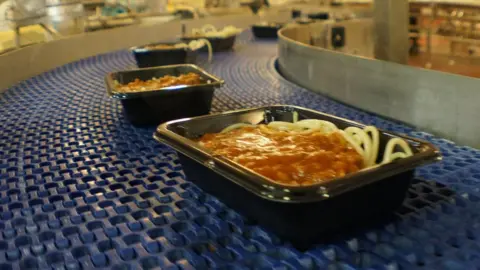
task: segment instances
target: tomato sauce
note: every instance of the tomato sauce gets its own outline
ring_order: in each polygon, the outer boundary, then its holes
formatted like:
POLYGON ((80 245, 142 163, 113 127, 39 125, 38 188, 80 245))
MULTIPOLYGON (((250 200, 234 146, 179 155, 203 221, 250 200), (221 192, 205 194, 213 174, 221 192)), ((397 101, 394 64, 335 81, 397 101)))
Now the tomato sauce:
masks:
POLYGON ((167 87, 182 85, 197 85, 202 83, 200 75, 195 73, 190 73, 186 74, 183 74, 177 77, 175 76, 166 75, 160 78, 153 78, 149 80, 143 81, 137 78, 134 81, 124 85, 120 84, 116 84, 116 89, 121 92, 134 92, 155 90, 167 87))
POLYGON ((363 157, 351 148, 341 134, 337 133, 326 134, 319 132, 302 133, 273 130, 265 127, 244 127, 224 133, 206 134, 199 139, 200 144, 213 151, 214 154, 222 156, 234 161, 280 184, 298 186, 310 185, 341 177, 359 171, 363 166, 363 157))

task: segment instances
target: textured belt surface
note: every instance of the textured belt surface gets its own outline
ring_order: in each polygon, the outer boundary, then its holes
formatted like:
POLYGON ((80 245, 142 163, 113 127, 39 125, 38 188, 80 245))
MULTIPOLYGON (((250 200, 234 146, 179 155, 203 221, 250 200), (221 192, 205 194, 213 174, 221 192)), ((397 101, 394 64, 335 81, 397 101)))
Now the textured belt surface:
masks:
POLYGON ((175 152, 151 139, 155 128, 135 128, 124 120, 120 102, 107 98, 103 80, 106 73, 135 67, 133 57, 125 51, 101 55, 63 66, 18 84, 0 96, 0 269, 82 269, 101 268, 124 269, 205 269, 209 268, 240 269, 480 269, 480 151, 466 147, 459 147, 448 141, 343 105, 297 86, 283 79, 275 70, 276 44, 268 42, 255 42, 247 32, 238 42, 234 52, 216 54, 212 65, 201 63, 205 68, 226 81, 226 86, 216 91, 213 107, 214 112, 276 104, 289 104, 303 106, 393 131, 427 139, 440 147, 445 158, 441 163, 419 169, 417 176, 431 181, 418 180, 413 184, 403 208, 398 211, 397 220, 378 228, 371 228, 362 233, 347 235, 337 241, 317 246, 307 252, 297 251, 186 181, 175 152))

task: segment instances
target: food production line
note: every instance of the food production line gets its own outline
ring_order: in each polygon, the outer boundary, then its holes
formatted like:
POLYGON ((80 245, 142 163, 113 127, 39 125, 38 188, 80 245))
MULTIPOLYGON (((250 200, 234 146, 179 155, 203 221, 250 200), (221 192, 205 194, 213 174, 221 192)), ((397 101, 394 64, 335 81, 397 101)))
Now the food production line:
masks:
MULTIPOLYGON (((7 51, 0 56, 0 249, 0 269, 478 269, 480 262, 478 224, 479 220, 480 142, 478 138, 478 79, 405 65, 409 52, 408 1, 377 0, 377 9, 365 8, 365 2, 339 6, 339 1, 317 1, 310 4, 263 2, 257 11, 254 1, 226 1, 204 9, 182 7, 172 11, 172 2, 142 1, 142 8, 112 9, 112 3, 68 1, 18 1, 12 21, 17 29, 34 23, 46 28, 51 40, 7 51), (348 178, 302 187, 280 185, 203 149, 197 143, 201 134, 219 131, 237 123, 250 127, 284 120, 291 135, 300 121, 313 119, 334 122, 339 129, 375 127, 380 130, 380 148, 386 148, 387 140, 400 138, 408 143, 413 153, 404 152, 397 161, 371 162, 371 167, 348 178), (63 23, 81 33, 62 35, 63 23), (328 228, 349 220, 349 225, 338 230, 328 228), (318 236, 320 229, 330 232, 318 236)), ((360 132, 350 137, 354 146, 360 132)))

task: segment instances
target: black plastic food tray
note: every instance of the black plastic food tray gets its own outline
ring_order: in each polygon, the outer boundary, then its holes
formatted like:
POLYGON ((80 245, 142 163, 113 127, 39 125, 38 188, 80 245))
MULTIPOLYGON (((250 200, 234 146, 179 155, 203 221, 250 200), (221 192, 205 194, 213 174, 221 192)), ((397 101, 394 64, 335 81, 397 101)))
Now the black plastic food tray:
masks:
POLYGON ((330 17, 329 13, 325 12, 321 12, 317 13, 312 13, 308 14, 308 18, 312 19, 313 20, 328 20, 330 17))
MULTIPOLYGON (((299 107, 279 105, 224 113, 220 114, 173 121, 160 125, 155 134, 156 139, 171 146, 178 151, 180 160, 188 180, 192 181, 207 192, 217 197, 233 208, 274 232, 281 238, 289 241, 298 248, 302 249, 306 248, 332 233, 373 220, 381 219, 391 213, 402 204, 411 181, 416 167, 439 160, 441 155, 434 146, 427 142, 390 133, 380 130, 380 149, 383 150, 389 138, 400 137, 408 141, 415 154, 411 157, 401 159, 385 165, 373 167, 342 178, 311 186, 294 187, 277 184, 225 158, 212 155, 209 150, 192 141, 207 133, 215 133, 232 124, 239 123, 259 124, 274 121, 293 121, 294 112, 299 113, 299 119, 320 119, 332 122, 342 129, 350 126, 363 127, 361 124, 315 111, 299 107)), ((380 152, 378 160, 382 160, 383 152, 380 152)))
POLYGON ((161 44, 170 45, 174 45, 178 43, 157 43, 138 47, 134 47, 130 49, 133 54, 137 64, 138 68, 143 68, 161 66, 169 65, 186 64, 195 64, 198 53, 198 50, 192 50, 189 48, 172 48, 158 49, 148 48, 147 46, 157 45, 161 44))
POLYGON ((257 24, 252 26, 252 31, 255 37, 258 38, 263 38, 274 39, 278 38, 278 33, 277 35, 278 30, 282 28, 283 24, 278 24, 274 23, 272 24, 263 25, 261 24, 257 24))
POLYGON ((157 125, 162 122, 174 119, 203 115, 209 113, 211 108, 211 104, 215 88, 222 86, 224 81, 208 73, 195 65, 187 64, 151 68, 137 69, 133 70, 116 72, 108 74, 105 79, 108 93, 110 97, 120 99, 122 103, 126 117, 133 125, 157 125), (192 72, 200 75, 203 83, 199 85, 171 87, 156 90, 128 93, 118 92, 115 87, 115 80, 122 84, 125 84, 133 81, 137 78, 143 80, 162 77, 166 75, 177 76, 192 72))
MULTIPOLYGON (((236 39, 237 35, 233 35, 223 38, 217 37, 213 37, 191 36, 183 36, 181 39, 185 42, 189 42, 200 39, 207 39, 211 44, 213 53, 214 52, 218 52, 229 51, 233 49, 236 39)), ((206 51, 207 47, 202 47, 201 51, 206 51)))
POLYGON ((297 18, 295 21, 296 23, 301 25, 310 24, 315 22, 314 20, 307 18, 297 18))

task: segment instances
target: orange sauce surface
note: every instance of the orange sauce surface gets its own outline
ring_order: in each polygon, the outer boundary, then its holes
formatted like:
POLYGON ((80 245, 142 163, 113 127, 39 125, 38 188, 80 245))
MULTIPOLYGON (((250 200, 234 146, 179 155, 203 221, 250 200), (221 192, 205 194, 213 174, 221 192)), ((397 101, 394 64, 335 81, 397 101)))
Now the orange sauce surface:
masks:
POLYGON ((147 91, 159 89, 172 86, 185 85, 198 85, 202 83, 200 75, 195 73, 190 73, 186 74, 183 74, 179 76, 174 76, 166 75, 162 77, 158 78, 153 78, 149 80, 143 81, 137 78, 134 81, 124 85, 120 84, 116 85, 116 89, 120 92, 132 92, 147 91))
POLYGON ((159 44, 155 45, 148 45, 143 48, 147 49, 172 49, 176 48, 175 45, 165 44, 159 44))
POLYGON ((236 162, 280 184, 299 186, 310 185, 341 177, 360 170, 363 166, 363 159, 354 149, 350 147, 341 134, 337 133, 325 134, 320 132, 300 133, 281 131, 275 131, 264 127, 260 128, 256 127, 243 127, 226 133, 206 134, 199 139, 199 143, 210 150, 216 155, 220 155, 236 162))

